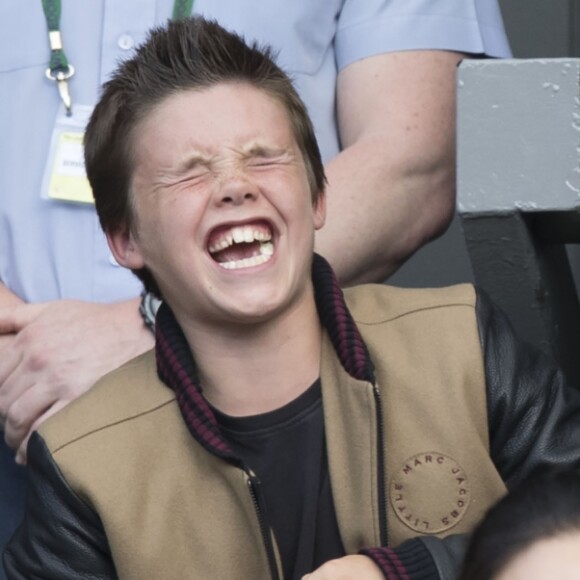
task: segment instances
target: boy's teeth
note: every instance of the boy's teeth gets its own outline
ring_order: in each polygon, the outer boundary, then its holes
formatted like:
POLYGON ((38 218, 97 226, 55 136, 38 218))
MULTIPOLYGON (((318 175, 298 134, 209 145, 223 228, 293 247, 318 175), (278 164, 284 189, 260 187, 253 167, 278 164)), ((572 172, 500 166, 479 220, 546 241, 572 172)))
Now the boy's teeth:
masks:
POLYGON ((235 244, 244 243, 251 243, 255 241, 265 242, 271 239, 271 234, 253 226, 239 226, 233 228, 218 241, 214 242, 209 247, 209 252, 214 253, 223 250, 235 244))
POLYGON ((240 260, 220 263, 219 265, 227 269, 238 269, 256 266, 265 263, 271 259, 271 255, 263 254, 251 257, 240 260))
POLYGON ((245 241, 244 230, 241 228, 236 228, 232 230, 232 232, 233 242, 237 243, 241 243, 245 241))
POLYGON ((219 251, 224 249, 228 247, 232 244, 232 240, 228 238, 226 238, 211 248, 211 250, 215 251, 219 251))
POLYGON ((260 243, 260 254, 255 256, 239 260, 218 263, 220 266, 229 269, 238 269, 256 266, 265 263, 270 260, 274 252, 274 247, 271 241, 260 243))
POLYGON ((268 241, 267 241, 260 244, 260 249, 261 255, 270 256, 272 256, 274 252, 274 247, 272 242, 268 241))

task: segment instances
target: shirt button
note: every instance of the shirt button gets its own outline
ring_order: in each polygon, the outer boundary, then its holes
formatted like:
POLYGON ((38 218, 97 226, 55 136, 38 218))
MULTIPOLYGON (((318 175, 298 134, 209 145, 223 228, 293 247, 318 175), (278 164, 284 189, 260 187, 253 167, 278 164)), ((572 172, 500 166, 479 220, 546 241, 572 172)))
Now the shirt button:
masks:
POLYGON ((118 41, 118 46, 123 50, 129 50, 134 47, 135 42, 132 36, 128 34, 123 34, 119 36, 118 41))

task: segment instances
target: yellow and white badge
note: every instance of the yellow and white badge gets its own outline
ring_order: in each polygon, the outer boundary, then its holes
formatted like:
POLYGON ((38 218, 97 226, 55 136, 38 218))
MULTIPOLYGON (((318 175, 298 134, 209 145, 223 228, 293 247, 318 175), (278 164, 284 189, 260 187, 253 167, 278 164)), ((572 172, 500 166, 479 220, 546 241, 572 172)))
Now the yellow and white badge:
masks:
POLYGON ((63 105, 61 105, 56 119, 51 141, 44 177, 42 190, 44 198, 56 201, 89 204, 95 204, 91 188, 86 175, 84 160, 83 138, 85 129, 91 114, 93 107, 75 104, 72 109, 72 116, 67 116, 63 105))

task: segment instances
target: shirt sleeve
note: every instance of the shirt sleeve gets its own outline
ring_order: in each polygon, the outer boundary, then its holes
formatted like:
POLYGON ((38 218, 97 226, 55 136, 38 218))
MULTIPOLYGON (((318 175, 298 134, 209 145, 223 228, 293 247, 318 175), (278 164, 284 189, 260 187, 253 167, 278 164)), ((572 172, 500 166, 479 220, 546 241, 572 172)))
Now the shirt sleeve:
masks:
POLYGON ((497 0, 345 0, 339 19, 335 44, 338 70, 357 60, 382 53, 411 50, 449 50, 493 57, 510 57, 511 53, 497 0))

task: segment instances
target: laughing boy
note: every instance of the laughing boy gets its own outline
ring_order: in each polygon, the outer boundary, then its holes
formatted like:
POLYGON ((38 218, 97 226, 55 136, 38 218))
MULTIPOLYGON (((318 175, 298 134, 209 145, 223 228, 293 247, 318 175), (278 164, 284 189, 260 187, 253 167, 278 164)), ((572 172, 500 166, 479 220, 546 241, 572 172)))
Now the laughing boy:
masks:
POLYGON ((42 426, 29 442, 30 490, 27 517, 4 555, 8 578, 121 579, 405 579, 456 578, 465 538, 491 504, 535 469, 550 464, 580 465, 580 396, 564 386, 562 376, 549 362, 516 340, 504 318, 471 285, 435 290, 402 290, 379 284, 341 291, 326 260, 313 254, 314 232, 325 224, 324 171, 310 120, 288 77, 274 64, 270 51, 246 44, 217 25, 199 18, 171 23, 157 30, 106 86, 86 132, 86 165, 100 219, 116 261, 135 272, 164 302, 157 316, 156 349, 123 366, 42 426))

